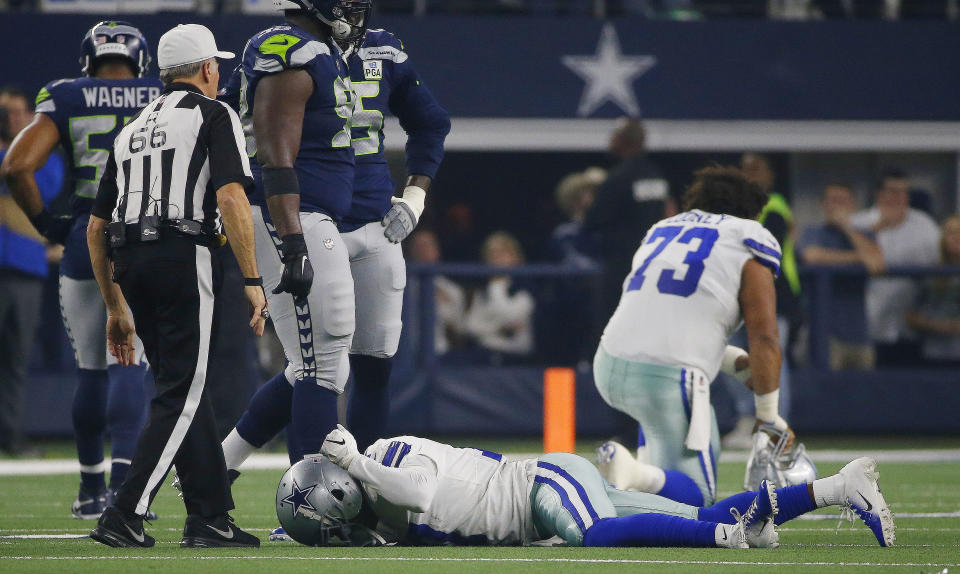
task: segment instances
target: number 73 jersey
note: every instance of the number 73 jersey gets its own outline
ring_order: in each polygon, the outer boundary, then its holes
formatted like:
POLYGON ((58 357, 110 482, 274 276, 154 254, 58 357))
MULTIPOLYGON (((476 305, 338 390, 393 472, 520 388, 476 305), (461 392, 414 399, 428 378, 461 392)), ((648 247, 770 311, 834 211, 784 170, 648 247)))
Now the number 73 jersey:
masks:
POLYGON ((778 241, 757 221, 693 210, 662 221, 652 227, 634 256, 630 274, 626 278, 621 299, 602 336, 601 345, 609 355, 631 361, 700 369, 712 380, 718 373, 728 338, 739 326, 741 319, 739 296, 743 265, 752 258, 770 268, 774 275, 779 275, 781 252, 778 241))

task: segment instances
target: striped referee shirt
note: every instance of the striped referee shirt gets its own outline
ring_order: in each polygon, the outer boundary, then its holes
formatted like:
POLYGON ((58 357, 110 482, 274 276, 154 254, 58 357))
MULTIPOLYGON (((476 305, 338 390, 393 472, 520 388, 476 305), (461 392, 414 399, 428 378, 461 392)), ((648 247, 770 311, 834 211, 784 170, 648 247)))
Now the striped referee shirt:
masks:
POLYGON ((192 220, 202 224, 202 229, 207 233, 218 232, 222 227, 215 191, 228 184, 237 182, 246 188, 253 184, 244 136, 238 115, 226 104, 204 96, 198 88, 190 84, 175 82, 167 86, 162 95, 149 104, 125 126, 116 139, 100 183, 92 214, 106 220, 136 225, 146 216, 157 215, 160 220, 192 220))

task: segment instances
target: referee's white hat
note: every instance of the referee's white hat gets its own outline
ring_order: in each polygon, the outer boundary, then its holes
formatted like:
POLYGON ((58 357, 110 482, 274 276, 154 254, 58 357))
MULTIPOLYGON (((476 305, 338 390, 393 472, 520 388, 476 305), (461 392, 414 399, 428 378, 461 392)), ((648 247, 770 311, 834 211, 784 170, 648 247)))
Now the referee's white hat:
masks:
POLYGON ((194 63, 205 61, 211 58, 231 59, 235 57, 235 53, 218 50, 213 33, 203 25, 195 24, 181 24, 168 31, 160 38, 158 52, 158 65, 161 70, 194 63))

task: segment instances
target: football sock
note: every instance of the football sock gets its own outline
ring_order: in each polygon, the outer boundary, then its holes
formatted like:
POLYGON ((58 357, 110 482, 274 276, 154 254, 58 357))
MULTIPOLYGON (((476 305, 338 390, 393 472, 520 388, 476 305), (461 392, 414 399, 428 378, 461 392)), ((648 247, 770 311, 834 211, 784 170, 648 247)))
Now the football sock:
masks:
MULTIPOLYGON (((274 437, 285 427, 290 423, 291 407, 295 391, 282 371, 257 390, 251 399, 246 410, 237 423, 235 430, 242 439, 254 447, 259 448, 274 437)), ((224 446, 226 456, 227 443, 225 439, 224 446)))
POLYGON ((305 454, 312 454, 319 453, 326 435, 335 428, 338 422, 338 413, 337 409, 338 393, 329 389, 319 386, 314 380, 297 382, 294 388, 291 415, 292 420, 288 431, 294 434, 294 444, 298 451, 289 453, 293 460, 301 460, 305 454))
POLYGON ((816 480, 812 483, 815 501, 818 508, 833 505, 838 505, 843 503, 843 477, 838 474, 816 480))
POLYGON ((757 496, 757 492, 747 491, 726 498, 721 500, 709 507, 700 508, 698 511, 698 520, 720 523, 733 524, 737 522, 730 512, 730 508, 735 508, 742 514, 746 512, 750 505, 757 496))
POLYGON ((605 518, 596 522, 584 534, 584 546, 617 547, 639 547, 643 546, 664 547, 712 547, 716 545, 717 524, 661 514, 648 513, 614 518, 605 518))
POLYGON ((78 369, 78 384, 75 391, 72 409, 72 417, 79 461, 81 466, 81 484, 85 491, 92 492, 100 492, 106 488, 103 465, 104 456, 103 436, 106 425, 106 406, 108 379, 106 370, 98 370, 78 369))
POLYGON ((392 358, 382 358, 351 354, 349 357, 350 365, 353 375, 353 385, 347 411, 347 426, 356 439, 361 453, 376 440, 384 437, 389 414, 389 399, 388 386, 392 365, 392 358))
POLYGON ((222 443, 222 447, 224 455, 226 468, 232 470, 237 471, 246 459, 258 448, 244 439, 238 432, 237 428, 234 427, 222 443))
POLYGON ((704 497, 702 492, 693 479, 681 472, 672 470, 664 470, 665 478, 664 485, 656 494, 672 500, 694 506, 702 506, 704 502, 704 497))
POLYGON ((301 449, 291 428, 288 426, 286 430, 286 443, 291 466, 303 458, 295 458, 296 454, 301 452, 301 449))
POLYGON ((112 441, 110 487, 116 489, 122 484, 136 449, 138 437, 146 418, 146 405, 145 378, 147 369, 139 365, 124 367, 116 364, 108 367, 107 428, 112 441))
POLYGON ((807 484, 801 484, 776 489, 779 511, 775 518, 775 524, 779 525, 817 508, 817 506, 811 498, 807 484))

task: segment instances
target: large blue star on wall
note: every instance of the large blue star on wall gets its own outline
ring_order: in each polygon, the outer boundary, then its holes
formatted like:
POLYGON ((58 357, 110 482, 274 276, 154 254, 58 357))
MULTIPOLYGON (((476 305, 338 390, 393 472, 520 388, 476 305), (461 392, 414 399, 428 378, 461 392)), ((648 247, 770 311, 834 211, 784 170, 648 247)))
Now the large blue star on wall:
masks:
POLYGON ((301 508, 316 512, 316 508, 309 502, 308 497, 318 485, 314 485, 301 489, 294 478, 293 485, 293 490, 291 494, 281 500, 282 503, 293 505, 293 513, 295 517, 299 513, 301 508))
POLYGON ((596 54, 592 56, 566 55, 562 57, 562 63, 584 80, 585 86, 577 112, 577 116, 586 117, 591 115, 607 102, 612 102, 630 116, 640 116, 640 108, 632 85, 634 81, 656 65, 657 60, 653 55, 631 56, 623 54, 615 27, 608 22, 603 27, 596 54))

